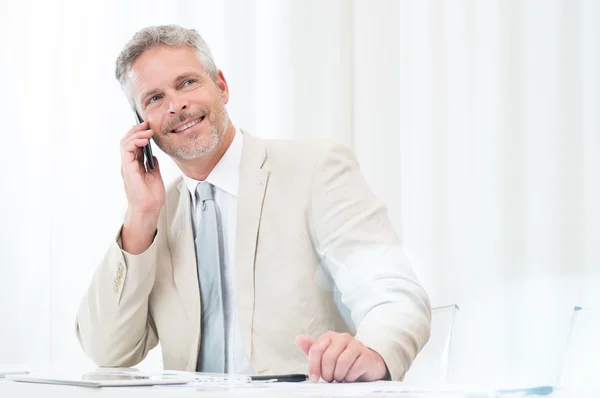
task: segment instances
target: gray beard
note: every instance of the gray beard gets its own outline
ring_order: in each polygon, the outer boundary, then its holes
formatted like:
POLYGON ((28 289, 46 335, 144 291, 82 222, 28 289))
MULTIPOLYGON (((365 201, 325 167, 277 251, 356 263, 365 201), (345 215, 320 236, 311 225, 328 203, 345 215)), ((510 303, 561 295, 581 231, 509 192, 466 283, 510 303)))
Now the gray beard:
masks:
POLYGON ((229 123, 228 114, 226 109, 223 105, 223 122, 221 126, 214 126, 211 130, 209 136, 202 145, 198 145, 201 138, 197 137, 188 145, 176 148, 169 148, 171 151, 167 151, 162 146, 157 144, 161 150, 169 155, 169 156, 185 160, 191 160, 205 155, 215 150, 218 146, 227 129, 229 123))
POLYGON ((175 148, 172 156, 178 158, 188 160, 194 159, 202 156, 215 150, 219 143, 222 136, 218 131, 216 127, 210 130, 210 135, 204 144, 200 146, 194 146, 193 148, 187 147, 183 147, 175 148))

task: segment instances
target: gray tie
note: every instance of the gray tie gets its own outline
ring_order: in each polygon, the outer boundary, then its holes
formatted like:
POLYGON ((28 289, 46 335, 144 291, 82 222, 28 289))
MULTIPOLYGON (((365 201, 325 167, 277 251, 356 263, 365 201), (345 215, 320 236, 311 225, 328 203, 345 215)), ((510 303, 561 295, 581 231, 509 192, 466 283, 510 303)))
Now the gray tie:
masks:
POLYGON ((224 256, 223 237, 220 211, 214 200, 213 186, 209 183, 205 182, 197 184, 196 193, 197 205, 201 208, 201 213, 195 240, 198 274, 201 302, 201 342, 197 365, 197 370, 204 372, 224 373, 226 369, 226 347, 222 277, 224 262, 224 256))

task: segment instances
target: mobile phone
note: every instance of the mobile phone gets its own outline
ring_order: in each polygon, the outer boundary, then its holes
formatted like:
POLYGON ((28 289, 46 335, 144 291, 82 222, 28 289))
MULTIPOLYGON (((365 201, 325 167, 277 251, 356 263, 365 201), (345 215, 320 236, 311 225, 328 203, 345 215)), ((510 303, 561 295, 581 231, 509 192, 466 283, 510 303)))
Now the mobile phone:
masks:
MULTIPOLYGON (((143 150, 145 158, 151 170, 155 168, 155 166, 150 142, 150 138, 147 145, 143 147, 143 150)), ((143 120, 136 109, 134 109, 135 114, 136 118, 136 122, 139 124, 143 123, 143 120)))

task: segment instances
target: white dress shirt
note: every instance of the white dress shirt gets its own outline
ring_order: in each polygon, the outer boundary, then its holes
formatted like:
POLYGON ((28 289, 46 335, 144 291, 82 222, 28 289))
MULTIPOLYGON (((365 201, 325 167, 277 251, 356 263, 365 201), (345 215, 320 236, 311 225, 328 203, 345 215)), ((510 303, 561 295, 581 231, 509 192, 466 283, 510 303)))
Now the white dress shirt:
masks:
POLYGON ((213 185, 215 200, 221 214, 224 245, 224 261, 225 267, 224 282, 224 304, 226 308, 225 327, 229 349, 226 373, 253 374, 250 363, 246 355, 238 320, 236 308, 235 273, 235 257, 237 214, 237 200, 239 180, 239 173, 243 144, 243 134, 236 129, 233 141, 221 159, 203 182, 196 180, 184 175, 185 182, 191 194, 192 206, 192 222, 195 239, 196 230, 201 212, 200 207, 197 206, 195 193, 198 184, 209 183, 213 185))

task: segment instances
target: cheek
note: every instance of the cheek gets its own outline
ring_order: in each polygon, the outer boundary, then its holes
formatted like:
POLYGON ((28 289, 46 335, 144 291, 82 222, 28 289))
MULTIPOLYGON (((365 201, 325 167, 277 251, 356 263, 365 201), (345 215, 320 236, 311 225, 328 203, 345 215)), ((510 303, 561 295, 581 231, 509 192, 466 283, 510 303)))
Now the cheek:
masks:
POLYGON ((216 101, 211 106, 212 113, 212 117, 218 119, 222 118, 225 113, 225 104, 220 99, 216 101))
POLYGON ((164 125, 163 120, 160 118, 149 116, 147 120, 149 123, 149 128, 155 133, 159 133, 161 132, 164 125))

